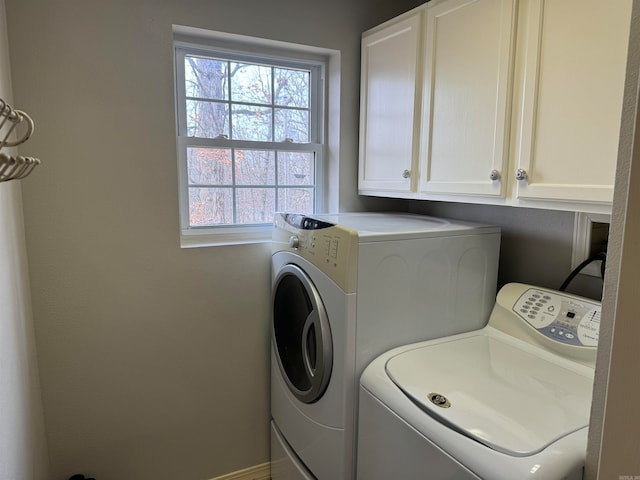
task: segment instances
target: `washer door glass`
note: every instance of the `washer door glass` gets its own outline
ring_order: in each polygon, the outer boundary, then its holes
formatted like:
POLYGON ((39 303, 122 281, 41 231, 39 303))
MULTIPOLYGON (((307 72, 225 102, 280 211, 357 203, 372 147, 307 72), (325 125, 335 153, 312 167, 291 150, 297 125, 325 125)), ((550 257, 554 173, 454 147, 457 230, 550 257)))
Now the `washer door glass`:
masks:
POLYGON ((331 334, 328 318, 321 298, 312 282, 302 269, 291 263, 281 269, 274 283, 273 294, 273 314, 272 337, 277 359, 283 376, 291 392, 304 403, 312 403, 319 399, 326 389, 331 373, 333 355, 331 334))

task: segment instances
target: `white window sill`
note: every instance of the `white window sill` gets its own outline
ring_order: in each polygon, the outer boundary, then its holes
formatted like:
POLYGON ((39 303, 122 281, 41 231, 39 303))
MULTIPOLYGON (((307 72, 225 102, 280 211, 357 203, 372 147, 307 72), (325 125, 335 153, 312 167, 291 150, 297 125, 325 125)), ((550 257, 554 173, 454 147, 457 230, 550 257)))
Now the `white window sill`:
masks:
POLYGON ((266 243, 271 242, 272 228, 271 224, 261 226, 238 226, 220 227, 201 229, 186 229, 181 232, 180 241, 181 248, 193 248, 232 245, 241 245, 266 243))

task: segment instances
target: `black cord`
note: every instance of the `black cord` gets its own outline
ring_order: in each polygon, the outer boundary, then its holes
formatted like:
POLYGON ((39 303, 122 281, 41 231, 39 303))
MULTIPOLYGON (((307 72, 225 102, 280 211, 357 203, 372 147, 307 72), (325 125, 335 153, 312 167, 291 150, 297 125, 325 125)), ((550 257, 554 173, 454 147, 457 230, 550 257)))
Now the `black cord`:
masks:
POLYGON ((589 264, 595 261, 600 260, 602 261, 600 269, 601 277, 604 278, 605 269, 606 261, 606 252, 601 252, 592 255, 576 267, 567 277, 559 289, 559 291, 564 291, 577 274, 589 264))

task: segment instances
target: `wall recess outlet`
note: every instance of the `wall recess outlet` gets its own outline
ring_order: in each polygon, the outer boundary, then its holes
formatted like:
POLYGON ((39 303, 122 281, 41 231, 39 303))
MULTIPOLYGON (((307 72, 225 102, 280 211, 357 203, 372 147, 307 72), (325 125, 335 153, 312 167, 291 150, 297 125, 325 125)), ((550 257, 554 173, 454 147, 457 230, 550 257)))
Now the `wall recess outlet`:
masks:
MULTIPOLYGON (((594 253, 606 252, 607 248, 610 220, 610 215, 603 214, 583 213, 575 213, 572 259, 572 270, 594 253)), ((583 269, 580 273, 582 274, 600 277, 601 261, 594 261, 583 269)))

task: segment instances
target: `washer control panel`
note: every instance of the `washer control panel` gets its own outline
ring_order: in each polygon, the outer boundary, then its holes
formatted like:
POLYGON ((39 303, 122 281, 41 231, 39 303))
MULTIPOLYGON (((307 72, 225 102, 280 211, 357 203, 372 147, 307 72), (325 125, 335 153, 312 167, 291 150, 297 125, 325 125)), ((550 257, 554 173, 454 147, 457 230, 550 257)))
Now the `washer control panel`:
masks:
POLYGON ((538 331, 550 339, 570 345, 594 347, 598 345, 598 340, 601 311, 601 305, 596 302, 566 294, 533 288, 529 288, 518 298, 513 307, 513 311, 538 331))

